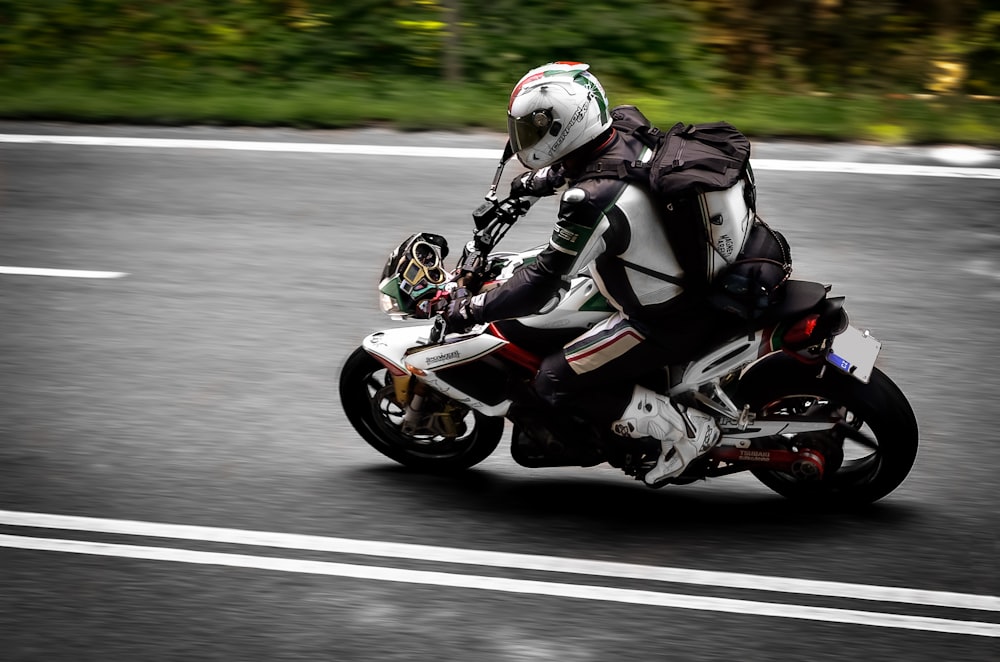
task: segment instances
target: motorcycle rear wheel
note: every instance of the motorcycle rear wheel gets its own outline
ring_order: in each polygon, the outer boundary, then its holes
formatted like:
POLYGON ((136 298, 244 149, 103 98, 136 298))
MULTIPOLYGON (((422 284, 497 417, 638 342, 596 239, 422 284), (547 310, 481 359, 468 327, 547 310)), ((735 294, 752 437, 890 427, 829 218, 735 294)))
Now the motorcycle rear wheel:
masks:
POLYGON ((401 427, 403 410, 392 396, 391 377, 385 367, 359 346, 350 356, 341 371, 339 389, 342 406, 351 424, 367 443, 384 455, 407 467, 430 473, 452 473, 467 469, 482 461, 494 451, 501 439, 504 427, 504 418, 488 417, 450 401, 461 420, 458 433, 454 436, 426 434, 407 434, 401 427))
MULTIPOLYGON (((903 482, 915 461, 918 442, 917 422, 905 395, 881 370, 875 369, 867 385, 828 366, 822 377, 818 377, 820 367, 805 365, 788 356, 778 355, 764 361, 740 380, 736 394, 736 403, 749 405, 758 418, 805 417, 814 416, 833 421, 838 420, 836 433, 844 446, 844 460, 827 457, 832 465, 821 479, 800 478, 787 473, 768 470, 757 470, 753 472, 760 481, 776 492, 790 499, 832 505, 862 505, 871 503, 887 495, 903 482)), ((794 437, 789 443, 795 445, 794 437)))

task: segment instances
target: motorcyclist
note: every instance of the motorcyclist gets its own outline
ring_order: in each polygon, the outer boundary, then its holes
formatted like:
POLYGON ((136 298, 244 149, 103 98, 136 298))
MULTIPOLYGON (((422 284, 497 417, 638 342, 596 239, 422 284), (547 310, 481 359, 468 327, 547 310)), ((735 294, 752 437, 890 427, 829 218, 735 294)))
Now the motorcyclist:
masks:
POLYGON ((616 177, 580 179, 589 163, 644 160, 650 157, 649 149, 636 139, 614 129, 607 95, 587 64, 556 61, 531 70, 518 81, 511 94, 508 109, 509 139, 519 161, 530 170, 511 182, 511 196, 543 196, 567 186, 561 195, 557 220, 549 244, 533 263, 517 271, 501 286, 476 295, 452 300, 443 314, 451 330, 463 330, 471 325, 535 314, 558 293, 561 285, 579 271, 588 268, 600 290, 618 312, 544 359, 534 382, 535 391, 552 406, 571 409, 627 438, 655 437, 661 446, 657 463, 642 479, 654 488, 681 474, 690 463, 717 443, 720 433, 713 418, 697 410, 681 408, 664 396, 635 382, 652 367, 688 361, 699 352, 739 332, 741 320, 709 305, 702 280, 685 274, 683 249, 671 244, 650 194, 643 186, 616 177))

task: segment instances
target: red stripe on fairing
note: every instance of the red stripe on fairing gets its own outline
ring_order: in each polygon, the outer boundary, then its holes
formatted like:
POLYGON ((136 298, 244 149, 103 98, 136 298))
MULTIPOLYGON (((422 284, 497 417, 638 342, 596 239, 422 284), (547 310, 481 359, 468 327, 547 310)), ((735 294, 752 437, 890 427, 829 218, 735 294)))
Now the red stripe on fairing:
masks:
POLYGON ((387 369, 393 376, 403 376, 407 375, 407 372, 403 370, 386 358, 370 350, 365 350, 387 369))
POLYGON ((628 336, 632 336, 639 343, 643 342, 643 337, 639 336, 635 331, 628 329, 623 332, 613 336, 603 343, 594 347, 583 353, 575 353, 572 357, 567 359, 567 362, 575 362, 586 358, 607 348, 617 342, 628 336))
POLYGON ((758 352, 758 359, 776 350, 774 335, 777 329, 777 325, 772 325, 764 329, 762 334, 761 341, 758 352))
POLYGON ((516 364, 521 366, 527 369, 533 373, 538 371, 540 367, 541 358, 534 354, 510 342, 504 336, 494 324, 489 324, 490 333, 496 337, 506 341, 506 344, 501 347, 497 350, 497 354, 516 364))

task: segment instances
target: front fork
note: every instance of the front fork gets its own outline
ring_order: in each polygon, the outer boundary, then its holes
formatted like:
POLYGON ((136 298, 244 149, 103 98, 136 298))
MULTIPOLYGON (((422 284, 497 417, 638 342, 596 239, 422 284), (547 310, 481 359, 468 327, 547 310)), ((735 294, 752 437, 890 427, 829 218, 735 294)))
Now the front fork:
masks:
POLYGON ((454 439, 465 433, 466 426, 463 420, 464 414, 454 402, 433 403, 433 391, 425 384, 412 375, 393 376, 393 388, 396 401, 403 411, 400 428, 403 433, 409 435, 431 435, 454 439))
POLYGON ((401 430, 406 434, 414 434, 422 428, 422 414, 425 386, 421 384, 411 375, 394 377, 394 388, 397 402, 401 405, 404 410, 401 426, 401 430))

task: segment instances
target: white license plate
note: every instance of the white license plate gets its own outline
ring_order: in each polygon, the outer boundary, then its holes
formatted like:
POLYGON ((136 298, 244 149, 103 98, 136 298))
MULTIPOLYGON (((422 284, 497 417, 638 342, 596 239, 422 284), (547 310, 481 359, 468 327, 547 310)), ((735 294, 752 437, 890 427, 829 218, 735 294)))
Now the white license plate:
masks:
POLYGON ((864 383, 868 383, 877 357, 881 348, 881 342, 873 337, 866 331, 862 331, 852 326, 848 326, 847 330, 843 333, 834 337, 832 345, 827 354, 827 361, 844 372, 853 376, 864 383))

